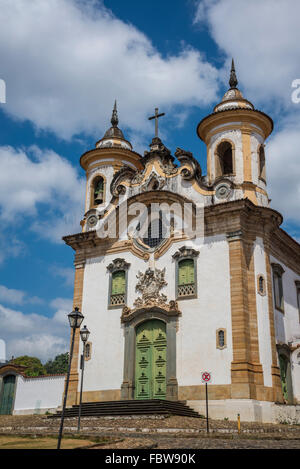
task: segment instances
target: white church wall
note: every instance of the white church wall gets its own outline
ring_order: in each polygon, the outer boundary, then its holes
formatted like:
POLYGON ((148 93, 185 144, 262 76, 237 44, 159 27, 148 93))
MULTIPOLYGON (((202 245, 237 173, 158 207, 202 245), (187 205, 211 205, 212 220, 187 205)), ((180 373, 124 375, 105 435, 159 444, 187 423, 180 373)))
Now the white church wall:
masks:
POLYGON ((54 411, 62 404, 62 398, 64 387, 65 375, 50 376, 31 378, 26 378, 18 374, 16 386, 16 392, 14 406, 14 415, 23 414, 42 413, 54 411))
MULTIPOLYGON (((285 271, 282 277, 284 302, 284 313, 276 309, 274 301, 273 300, 275 319, 275 324, 276 342, 290 345, 292 347, 299 347, 300 343, 300 332, 299 309, 297 299, 297 291, 295 283, 296 280, 300 281, 300 278, 297 274, 284 264, 272 256, 271 257, 271 263, 276 263, 281 265, 285 271)), ((293 391, 294 398, 300 403, 300 374, 299 370, 300 366, 299 361, 294 351, 291 357, 291 371, 293 391)))
POLYGON ((86 261, 84 277, 82 310, 85 317, 84 324, 86 324, 91 333, 89 339, 92 344, 92 352, 91 360, 85 361, 85 368, 84 391, 109 390, 120 389, 123 379, 124 349, 124 336, 120 319, 122 311, 122 307, 118 308, 108 309, 109 281, 109 274, 107 267, 113 260, 119 257, 125 259, 130 265, 128 272, 128 297, 127 303, 131 308, 136 297, 135 288, 137 282, 136 277, 139 269, 143 271, 149 266, 143 260, 136 257, 130 253, 126 252, 92 259, 86 261))
POLYGON ((197 283, 198 299, 191 299, 179 300, 179 305, 182 315, 179 319, 179 325, 177 335, 177 378, 179 386, 197 385, 201 384, 201 371, 207 370, 213 372, 213 384, 231 384, 230 364, 232 360, 230 283, 229 264, 229 255, 228 244, 224 236, 216 236, 212 238, 206 238, 204 244, 200 246, 190 241, 185 243, 175 243, 156 263, 156 268, 166 267, 166 276, 168 285, 163 292, 171 299, 175 299, 175 263, 171 256, 182 246, 191 247, 200 251, 197 261, 197 283), (226 328, 227 347, 221 351, 216 345, 216 331, 220 328, 226 328))
POLYGON ((276 263, 281 265, 285 271, 282 277, 283 286, 284 308, 284 313, 283 313, 276 309, 274 304, 275 317, 276 337, 277 341, 285 343, 292 342, 296 339, 300 339, 300 330, 299 311, 297 301, 297 291, 295 283, 296 280, 300 281, 300 276, 297 274, 284 264, 276 259, 275 257, 271 256, 271 263, 276 263))
POLYGON ((271 372, 272 360, 271 339, 269 313, 267 289, 267 277, 265 257, 265 253, 262 238, 256 238, 254 249, 254 266, 255 276, 256 294, 257 316, 258 329, 259 349, 260 363, 262 364, 264 377, 264 385, 272 387, 272 376, 271 372), (263 295, 259 294, 257 284, 257 280, 259 275, 263 276, 265 280, 265 294, 263 295))

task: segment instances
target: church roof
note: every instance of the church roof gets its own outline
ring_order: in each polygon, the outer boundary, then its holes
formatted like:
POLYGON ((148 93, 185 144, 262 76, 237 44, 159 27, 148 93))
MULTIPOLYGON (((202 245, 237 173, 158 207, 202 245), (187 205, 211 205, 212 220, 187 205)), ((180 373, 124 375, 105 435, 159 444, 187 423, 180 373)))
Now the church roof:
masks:
POLYGON ((230 76, 229 83, 230 88, 224 95, 220 103, 216 105, 213 112, 217 112, 226 110, 237 109, 249 109, 254 110, 254 107, 252 103, 244 98, 242 92, 237 88, 238 82, 235 70, 234 61, 232 58, 232 63, 230 76))
POLYGON ((117 104, 115 100, 114 107, 112 113, 111 122, 112 126, 106 131, 102 139, 99 140, 96 144, 96 148, 108 148, 113 147, 124 148, 132 151, 132 147, 131 143, 126 140, 122 131, 118 126, 119 120, 118 121, 117 104))

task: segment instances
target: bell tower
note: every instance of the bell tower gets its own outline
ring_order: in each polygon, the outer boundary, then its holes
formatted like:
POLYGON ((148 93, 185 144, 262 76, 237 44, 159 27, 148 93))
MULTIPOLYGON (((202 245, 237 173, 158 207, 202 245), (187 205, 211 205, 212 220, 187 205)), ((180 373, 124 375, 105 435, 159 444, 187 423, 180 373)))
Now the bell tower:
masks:
POLYGON ((237 87, 238 83, 233 58, 229 82, 230 87, 223 97, 221 102, 215 106, 213 112, 198 123, 197 132, 198 136, 207 145, 207 171, 208 183, 214 186, 224 180, 230 181, 236 193, 236 198, 249 198, 255 205, 269 206, 265 165, 265 141, 273 129, 273 120, 263 112, 256 110, 251 102, 244 98, 242 93, 237 87))
POLYGON ((134 170, 138 170, 142 169, 141 156, 137 153, 133 151, 131 143, 125 139, 123 132, 118 126, 119 121, 118 117, 116 100, 115 101, 111 119, 111 127, 106 131, 104 135, 96 144, 96 148, 86 152, 81 156, 80 161, 81 166, 86 172, 87 181, 86 186, 85 215, 81 223, 83 231, 88 231, 95 228, 99 218, 100 212, 104 212, 111 200, 110 187, 114 174, 123 167, 128 167, 134 170))

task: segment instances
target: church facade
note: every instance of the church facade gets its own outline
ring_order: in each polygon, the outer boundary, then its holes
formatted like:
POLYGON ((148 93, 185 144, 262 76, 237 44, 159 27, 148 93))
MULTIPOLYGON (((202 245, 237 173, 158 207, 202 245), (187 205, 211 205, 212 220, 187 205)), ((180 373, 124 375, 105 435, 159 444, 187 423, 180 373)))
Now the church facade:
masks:
MULTIPOLYGON (((64 237, 64 241, 75 250, 75 273, 74 306, 81 310, 91 333, 86 351, 83 402, 141 399, 185 400, 194 409, 204 413, 205 387, 201 380, 201 372, 210 371, 213 380, 208 384, 211 416, 218 418, 235 418, 238 412, 244 420, 272 421, 274 405, 300 405, 300 245, 280 227, 283 220, 281 214, 269 207, 265 161, 265 142, 273 128, 272 119, 243 97, 239 89, 233 63, 229 82, 230 87, 214 110, 198 124, 197 135, 207 146, 207 175, 203 175, 200 164, 190 152, 178 148, 175 154, 178 163, 156 134, 147 153, 142 156, 134 151, 119 128, 116 104, 112 116, 111 127, 93 149, 82 155, 80 163, 86 174, 86 191, 85 210, 80 233, 64 237)), ((82 344, 77 330, 67 405, 78 403, 82 344)))

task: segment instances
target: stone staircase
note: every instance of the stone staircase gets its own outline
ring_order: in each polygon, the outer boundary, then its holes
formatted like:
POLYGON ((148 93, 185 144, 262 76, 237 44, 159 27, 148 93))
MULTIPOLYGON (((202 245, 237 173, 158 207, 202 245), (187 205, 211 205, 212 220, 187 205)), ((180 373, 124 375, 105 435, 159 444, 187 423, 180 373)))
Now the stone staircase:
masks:
MULTIPOLYGON (((157 415, 175 415, 200 418, 200 415, 189 407, 182 401, 172 401, 156 399, 154 400, 131 400, 95 402, 82 402, 81 417, 88 417, 119 416, 157 415)), ((73 405, 72 407, 65 410, 65 417, 78 417, 79 405, 73 405)), ((57 411, 57 413, 47 418, 56 418, 61 417, 61 411, 57 411)))

